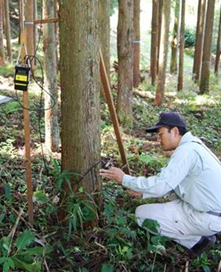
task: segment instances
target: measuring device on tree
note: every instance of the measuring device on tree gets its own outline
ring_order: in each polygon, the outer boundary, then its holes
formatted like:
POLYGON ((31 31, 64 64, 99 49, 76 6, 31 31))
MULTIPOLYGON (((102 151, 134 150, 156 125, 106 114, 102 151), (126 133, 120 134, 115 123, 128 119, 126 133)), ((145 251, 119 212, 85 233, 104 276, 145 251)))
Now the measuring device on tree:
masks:
POLYGON ((29 65, 27 64, 22 64, 20 65, 16 65, 15 68, 14 88, 16 90, 27 91, 30 79, 30 71, 31 69, 29 65))
MULTIPOLYGON (((21 55, 21 49, 20 49, 16 64, 15 69, 14 85, 14 89, 16 90, 27 91, 30 79, 30 75, 31 69, 30 63, 28 59, 26 59, 27 62, 25 63, 25 58, 23 62, 24 63, 19 64, 19 60, 21 55)), ((25 48, 25 52, 27 53, 27 51, 25 45, 22 46, 25 48)))

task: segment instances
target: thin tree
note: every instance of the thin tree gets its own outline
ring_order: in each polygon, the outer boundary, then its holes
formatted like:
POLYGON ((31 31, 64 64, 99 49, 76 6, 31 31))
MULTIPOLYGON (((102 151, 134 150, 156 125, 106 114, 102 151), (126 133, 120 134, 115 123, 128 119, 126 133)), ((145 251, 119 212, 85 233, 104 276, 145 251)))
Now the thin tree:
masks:
POLYGON ((12 62, 12 55, 11 38, 11 32, 10 21, 9 6, 9 2, 10 1, 6 0, 4 2, 5 19, 5 33, 7 45, 7 56, 10 62, 11 60, 12 62))
MULTIPOLYGON (((48 150, 54 152, 59 150, 60 138, 59 126, 58 121, 58 101, 57 78, 57 70, 56 51, 55 28, 55 23, 44 24, 43 31, 43 38, 44 60, 44 81, 46 86, 45 99, 45 144, 48 150)), ((43 12, 44 18, 55 17, 54 6, 54 0, 43 0, 43 12)))
POLYGON ((4 39, 3 30, 3 18, 4 4, 4 0, 0 0, 0 65, 4 65, 5 63, 4 47, 4 42, 3 44, 4 39))
POLYGON ((104 60, 106 69, 108 75, 109 77, 110 67, 110 0, 104 0, 102 1, 98 1, 99 13, 99 31, 100 45, 104 60))
POLYGON ((20 45, 21 32, 22 34, 24 31, 24 0, 19 0, 19 36, 18 41, 20 45))
POLYGON ((165 87, 166 73, 167 57, 168 49, 169 29, 170 13, 170 9, 171 1, 169 0, 164 0, 163 2, 162 17, 161 32, 159 57, 159 67, 158 72, 157 83, 156 94, 154 103, 156 106, 160 106, 162 104, 164 95, 165 87))
POLYGON ((158 14, 159 8, 159 4, 158 0, 152 0, 152 10, 151 35, 151 47, 150 68, 151 84, 154 85, 155 85, 155 83, 157 72, 158 51, 158 36, 159 18, 158 14))
POLYGON ((134 58, 133 65, 133 87, 138 87, 140 82, 140 0, 136 0, 135 2, 134 0, 134 16, 133 14, 134 22, 134 32, 133 51, 134 58))
POLYGON ((157 36, 158 34, 157 43, 158 43, 157 50, 157 73, 158 75, 159 66, 159 62, 160 50, 161 38, 162 22, 162 18, 163 4, 164 0, 158 0, 158 14, 157 12, 158 18, 158 27, 157 36))
POLYGON ((196 35, 195 52, 194 56, 193 73, 193 78, 195 82, 199 81, 201 69, 202 59, 202 52, 204 39, 205 19, 206 14, 207 0, 199 0, 198 5, 197 27, 196 35))
POLYGON ((176 0, 175 2, 174 15, 174 23, 173 32, 173 36, 171 44, 171 55, 170 72, 172 73, 176 73, 177 71, 177 58, 178 40, 178 31, 179 23, 180 5, 180 0, 176 0))
POLYGON ((34 23, 33 25, 34 17, 34 0, 29 0, 25 2, 25 30, 26 40, 26 44, 28 55, 34 55, 34 23))
MULTIPOLYGON (((60 28, 60 62, 61 84, 61 131, 62 153, 62 171, 72 173, 70 180, 73 192, 79 192, 78 189, 83 188, 84 192, 91 194, 101 190, 101 181, 99 177, 100 159, 101 161, 100 152, 100 85, 99 62, 98 16, 98 1, 85 0, 83 1, 60 1, 60 18, 59 22, 60 28)), ((71 193, 68 183, 64 183, 63 188, 66 193, 62 198, 61 203, 65 205, 66 199, 71 193)), ((60 216, 62 219, 64 215, 62 209, 60 216)))
POLYGON ((117 108, 117 112, 120 123, 125 126, 131 126, 133 122, 132 109, 132 99, 133 77, 133 0, 119 0, 119 12, 117 34, 117 38, 118 60, 118 87, 117 108))
POLYGON ((186 1, 184 0, 182 0, 181 7, 181 16, 180 33, 179 50, 179 62, 178 79, 178 91, 182 91, 183 87, 183 76, 184 58, 184 46, 185 42, 184 38, 185 28, 185 5, 186 1))
POLYGON ((207 4, 207 8, 206 21, 205 29, 206 39, 204 40, 203 51, 202 64, 202 68, 200 82, 200 94, 204 93, 209 92, 209 88, 210 70, 210 66, 211 50, 212 40, 213 28, 214 14, 215 4, 215 0, 209 0, 207 4))
POLYGON ((216 53, 215 66, 215 73, 218 74, 219 68, 220 55, 221 49, 221 40, 220 42, 221 38, 221 6, 220 9, 219 24, 218 34, 217 41, 216 53))

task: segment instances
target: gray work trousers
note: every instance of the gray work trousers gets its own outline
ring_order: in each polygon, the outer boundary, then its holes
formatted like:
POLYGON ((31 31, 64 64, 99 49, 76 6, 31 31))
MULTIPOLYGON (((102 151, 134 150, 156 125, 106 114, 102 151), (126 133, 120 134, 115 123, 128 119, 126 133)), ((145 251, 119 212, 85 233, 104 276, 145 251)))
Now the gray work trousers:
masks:
POLYGON ((142 223, 143 223, 145 219, 154 220, 158 221, 159 227, 159 234, 170 238, 189 249, 190 249, 200 240, 202 236, 208 236, 213 235, 221 231, 221 217, 216 216, 209 214, 205 212, 200 212, 195 210, 188 204, 179 199, 170 202, 157 204, 148 204, 137 207, 135 215, 136 215, 138 225, 142 227, 142 223))

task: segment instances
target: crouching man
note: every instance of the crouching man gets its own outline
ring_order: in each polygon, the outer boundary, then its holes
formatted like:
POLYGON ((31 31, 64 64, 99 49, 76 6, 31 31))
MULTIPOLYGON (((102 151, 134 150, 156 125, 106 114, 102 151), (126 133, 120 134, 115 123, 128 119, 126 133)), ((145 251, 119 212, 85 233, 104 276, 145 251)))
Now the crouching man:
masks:
POLYGON ((159 227, 159 231, 160 235, 169 237, 192 251, 197 256, 214 245, 216 240, 215 234, 221 231, 221 164, 219 160, 205 145, 200 139, 187 132, 185 121, 177 112, 168 112, 166 113, 161 113, 159 121, 156 125, 151 127, 146 130, 148 132, 157 132, 163 150, 168 151, 174 150, 167 166, 163 169, 159 175, 148 177, 135 177, 125 174, 121 169, 113 167, 108 170, 100 169, 100 175, 104 177, 113 179, 127 188, 140 193, 143 198, 162 197, 173 190, 178 198, 174 200, 166 203, 140 205, 136 210, 137 223, 141 226, 146 219, 158 221, 159 227))

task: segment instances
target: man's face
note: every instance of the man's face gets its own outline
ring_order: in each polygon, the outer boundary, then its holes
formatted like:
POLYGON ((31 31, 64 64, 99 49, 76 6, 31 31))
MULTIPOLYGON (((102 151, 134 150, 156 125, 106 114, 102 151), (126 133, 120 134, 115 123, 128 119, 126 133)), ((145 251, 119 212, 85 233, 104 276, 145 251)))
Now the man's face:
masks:
POLYGON ((176 149, 176 148, 178 145, 179 141, 176 140, 178 140, 177 133, 175 129, 176 128, 174 128, 169 131, 168 128, 164 127, 162 127, 158 129, 157 134, 160 141, 162 147, 164 151, 170 151, 176 149))

